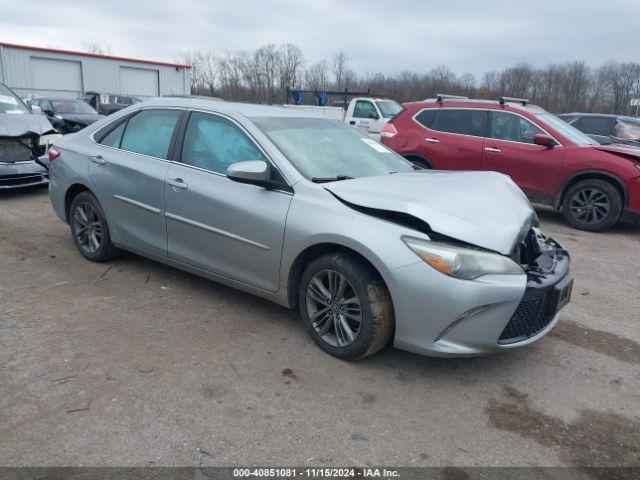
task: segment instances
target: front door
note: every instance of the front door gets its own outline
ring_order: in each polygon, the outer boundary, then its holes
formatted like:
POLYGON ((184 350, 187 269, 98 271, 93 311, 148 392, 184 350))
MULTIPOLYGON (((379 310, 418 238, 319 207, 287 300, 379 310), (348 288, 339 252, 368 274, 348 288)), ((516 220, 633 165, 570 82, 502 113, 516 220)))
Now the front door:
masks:
POLYGON ((349 122, 350 124, 355 126, 366 134, 376 133, 380 133, 384 120, 382 119, 378 110, 372 101, 366 100, 357 100, 353 112, 353 117, 349 122))
POLYGON ((176 109, 144 109, 120 124, 99 141, 100 147, 97 154, 88 157, 89 173, 90 182, 110 221, 110 231, 116 241, 157 255, 166 256, 167 252, 164 214, 164 192, 165 176, 169 167, 168 156, 169 148, 181 111, 176 109))
MULTIPOLYGON (((234 182, 225 175, 230 164, 242 161, 257 160, 269 161, 264 154, 239 126, 225 117, 208 113, 192 112, 188 121, 182 145, 169 169, 165 189, 169 257, 270 291, 277 291, 279 283, 279 271, 286 216, 292 196, 289 192, 234 182)), ((271 164, 273 179, 285 182, 271 164)))
POLYGON ((545 146, 535 145, 533 141, 533 135, 547 133, 529 120, 513 113, 501 111, 492 111, 491 116, 489 134, 485 141, 484 146, 482 169, 496 171, 509 175, 516 184, 527 194, 533 197, 542 197, 548 200, 554 195, 557 190, 564 152, 564 148, 560 146, 550 148, 545 146))

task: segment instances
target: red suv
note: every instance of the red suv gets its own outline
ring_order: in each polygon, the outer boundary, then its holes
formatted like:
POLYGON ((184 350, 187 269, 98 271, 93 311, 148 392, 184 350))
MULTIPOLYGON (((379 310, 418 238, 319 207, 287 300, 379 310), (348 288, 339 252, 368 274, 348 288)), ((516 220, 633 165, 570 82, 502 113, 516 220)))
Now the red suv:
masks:
POLYGON ((475 100, 441 95, 434 99, 404 104, 404 109, 381 130, 383 143, 420 167, 449 170, 489 170, 501 172, 510 176, 533 202, 547 204, 562 210, 569 224, 582 230, 599 231, 609 228, 620 220, 640 223, 640 148, 599 144, 575 128, 539 107, 529 104, 527 100, 504 97, 499 101, 475 100))

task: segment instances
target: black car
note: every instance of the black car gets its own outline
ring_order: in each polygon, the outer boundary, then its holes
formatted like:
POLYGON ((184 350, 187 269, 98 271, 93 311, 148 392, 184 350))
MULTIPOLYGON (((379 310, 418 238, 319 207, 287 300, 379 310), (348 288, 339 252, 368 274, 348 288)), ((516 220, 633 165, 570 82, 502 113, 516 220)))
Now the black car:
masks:
POLYGON ((583 113, 568 113, 557 115, 557 116, 588 135, 597 141, 602 144, 623 144, 640 147, 640 118, 634 117, 605 114, 583 113))
POLYGON ((81 100, 76 99, 48 98, 36 98, 31 101, 32 107, 38 107, 46 116, 59 133, 65 134, 76 132, 100 119, 104 117, 88 104, 81 100))
POLYGON ((108 94, 89 91, 81 98, 100 113, 106 116, 134 104, 141 102, 143 99, 134 96, 118 94, 108 94))

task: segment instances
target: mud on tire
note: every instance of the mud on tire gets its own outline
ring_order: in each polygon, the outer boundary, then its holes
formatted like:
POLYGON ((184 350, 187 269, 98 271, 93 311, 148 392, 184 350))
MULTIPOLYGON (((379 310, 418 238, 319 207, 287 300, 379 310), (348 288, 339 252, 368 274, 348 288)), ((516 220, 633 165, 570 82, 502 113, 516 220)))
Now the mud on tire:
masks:
MULTIPOLYGON (((325 254, 311 262, 305 269, 300 280, 298 301, 302 318, 311 336, 318 346, 331 355, 346 360, 356 360, 372 354, 384 347, 391 339, 394 328, 394 318, 391 297, 381 277, 367 265, 346 253, 337 252, 325 254), (334 278, 342 276, 347 280, 348 285, 345 289, 352 300, 355 294, 359 300, 361 322, 355 339, 349 345, 340 345, 338 340, 334 345, 329 339, 330 332, 324 336, 312 320, 314 300, 309 301, 308 290, 312 281, 330 273, 335 271, 334 278)), ((319 304, 320 308, 325 308, 323 304, 319 304)), ((334 284, 340 284, 337 279, 334 284)))

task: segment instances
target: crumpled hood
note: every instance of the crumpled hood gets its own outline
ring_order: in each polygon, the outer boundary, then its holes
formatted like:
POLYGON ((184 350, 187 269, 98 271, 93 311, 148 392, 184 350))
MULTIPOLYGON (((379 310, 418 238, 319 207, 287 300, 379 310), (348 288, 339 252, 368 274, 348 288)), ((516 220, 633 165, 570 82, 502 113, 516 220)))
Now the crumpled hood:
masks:
POLYGON ((54 128, 45 116, 40 114, 19 114, 0 114, 0 137, 19 137, 31 134, 35 134, 39 135, 56 132, 54 128))
POLYGON ((409 173, 401 173, 334 182, 323 185, 326 189, 345 202, 362 207, 408 214, 427 223, 434 232, 478 246, 508 255, 522 235, 527 232, 522 230, 531 222, 535 214, 527 198, 508 176, 494 172, 469 172, 421 171, 409 173))
POLYGON ((627 157, 640 162, 640 148, 632 146, 627 146, 621 144, 617 145, 599 145, 593 146, 593 148, 610 153, 627 157))
POLYGON ((65 120, 76 123, 85 125, 89 125, 102 118, 104 118, 104 115, 96 114, 67 113, 59 114, 65 120))

